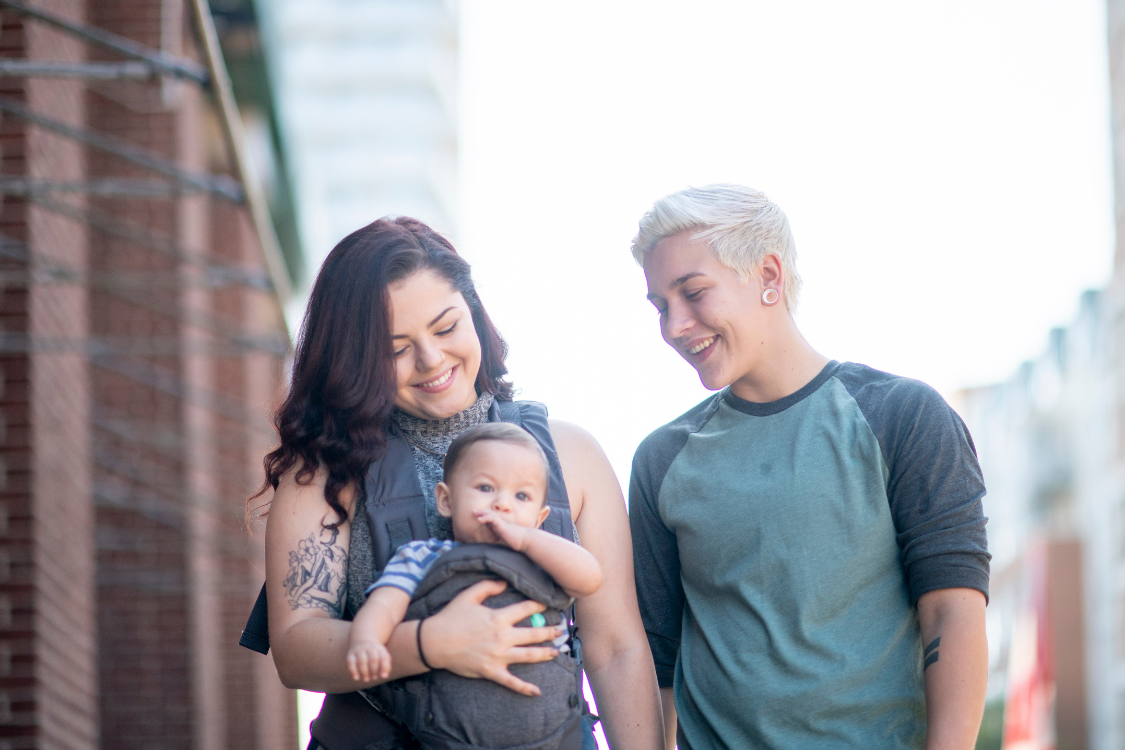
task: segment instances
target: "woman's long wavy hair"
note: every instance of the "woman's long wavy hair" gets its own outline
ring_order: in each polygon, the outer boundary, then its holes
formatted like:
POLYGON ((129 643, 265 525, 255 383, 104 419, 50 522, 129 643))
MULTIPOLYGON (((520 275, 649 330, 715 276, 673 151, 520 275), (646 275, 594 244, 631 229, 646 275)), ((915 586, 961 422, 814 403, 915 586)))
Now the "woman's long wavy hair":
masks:
POLYGON ((464 296, 481 346, 481 363, 476 382, 477 393, 489 392, 502 401, 512 399, 512 385, 505 380, 507 345, 490 320, 478 296, 467 263, 446 239, 415 218, 400 217, 380 219, 343 238, 327 257, 313 287, 297 345, 289 394, 274 416, 281 444, 264 458, 265 482, 251 500, 278 486, 281 477, 295 466, 297 484, 310 484, 319 466, 326 472, 325 499, 339 519, 332 527, 348 517, 339 501, 341 491, 350 484, 363 492, 366 470, 385 450, 387 424, 397 395, 388 286, 424 270, 435 272, 464 296))

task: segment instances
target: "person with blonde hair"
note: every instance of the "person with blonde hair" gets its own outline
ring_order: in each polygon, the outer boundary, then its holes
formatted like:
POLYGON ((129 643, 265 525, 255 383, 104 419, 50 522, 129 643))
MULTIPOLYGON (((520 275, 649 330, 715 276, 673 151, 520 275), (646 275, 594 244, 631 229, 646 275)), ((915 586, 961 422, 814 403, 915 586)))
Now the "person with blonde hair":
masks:
POLYGON ((853 363, 832 361, 810 347, 793 320, 800 290, 793 237, 785 214, 761 192, 735 184, 686 189, 659 200, 642 219, 631 250, 643 269, 664 340, 696 370, 704 387, 719 392, 645 438, 634 458, 629 495, 637 594, 662 694, 667 747, 694 748, 973 748, 982 715, 988 663, 984 623, 990 565, 981 502, 985 489, 971 437, 957 415, 930 386, 853 363))

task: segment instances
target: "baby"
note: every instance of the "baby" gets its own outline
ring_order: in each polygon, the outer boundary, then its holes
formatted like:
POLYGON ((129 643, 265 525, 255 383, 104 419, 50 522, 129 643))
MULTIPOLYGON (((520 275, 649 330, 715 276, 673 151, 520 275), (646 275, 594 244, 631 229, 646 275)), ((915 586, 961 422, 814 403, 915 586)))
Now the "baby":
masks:
POLYGON ((404 619, 414 591, 437 559, 459 543, 501 544, 524 554, 544 569, 569 596, 577 598, 593 594, 601 585, 601 569, 593 555, 573 542, 539 529, 551 511, 546 502, 549 469, 546 457, 536 440, 525 430, 513 424, 498 422, 480 425, 467 430, 452 443, 444 461, 444 480, 434 487, 438 513, 451 519, 454 542, 434 539, 404 543, 388 563, 379 579, 368 590, 368 598, 355 616, 350 632, 347 665, 354 680, 366 682, 390 677, 391 657, 385 645, 395 627, 404 619))

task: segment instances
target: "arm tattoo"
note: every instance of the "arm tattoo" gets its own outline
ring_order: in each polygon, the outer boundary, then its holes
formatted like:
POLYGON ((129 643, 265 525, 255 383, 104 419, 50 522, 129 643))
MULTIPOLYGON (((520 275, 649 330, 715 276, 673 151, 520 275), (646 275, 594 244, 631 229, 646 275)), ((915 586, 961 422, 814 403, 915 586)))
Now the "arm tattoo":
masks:
POLYGON ((323 528, 318 536, 313 534, 298 543, 298 549, 289 553, 290 571, 283 583, 288 601, 292 609, 305 608, 318 608, 327 611, 332 617, 339 618, 343 615, 347 592, 346 581, 348 556, 346 551, 336 543, 339 531, 333 528, 323 528))
POLYGON ((939 637, 931 642, 925 649, 924 654, 924 671, 939 660, 939 647, 941 638, 939 637))

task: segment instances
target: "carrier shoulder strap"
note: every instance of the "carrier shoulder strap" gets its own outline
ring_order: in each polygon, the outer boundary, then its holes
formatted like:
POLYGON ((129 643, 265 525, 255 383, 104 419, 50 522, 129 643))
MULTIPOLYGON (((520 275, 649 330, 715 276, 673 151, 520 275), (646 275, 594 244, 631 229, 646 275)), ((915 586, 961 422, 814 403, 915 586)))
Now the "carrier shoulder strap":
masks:
POLYGON ((492 420, 490 411, 490 421, 503 421, 518 424, 526 430, 537 440, 547 457, 549 466, 549 479, 547 501, 552 512, 542 526, 544 530, 572 541, 577 541, 570 510, 569 498, 563 477, 561 465, 549 427, 547 407, 540 402, 530 401, 495 401, 492 408, 496 410, 498 418, 492 420))
MULTIPOLYGON (((430 538, 425 519, 425 499, 417 474, 413 453, 408 442, 392 428, 388 433, 387 445, 383 455, 371 464, 365 478, 365 508, 371 535, 373 557, 377 576, 397 549, 406 542, 430 538)), ((537 440, 547 456, 549 465, 549 481, 547 499, 551 512, 542 529, 568 539, 577 540, 571 516, 569 501, 559 460, 550 431, 546 405, 533 401, 494 401, 489 411, 489 422, 503 421, 520 425, 537 440)), ((262 654, 269 652, 269 642, 266 593, 263 585, 238 644, 262 654)))
POLYGON ((376 579, 395 551, 409 541, 429 539, 429 534, 425 514, 425 499, 417 473, 412 449, 406 439, 393 430, 388 436, 386 449, 381 457, 371 464, 365 478, 365 509, 370 534, 376 579))

